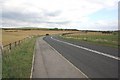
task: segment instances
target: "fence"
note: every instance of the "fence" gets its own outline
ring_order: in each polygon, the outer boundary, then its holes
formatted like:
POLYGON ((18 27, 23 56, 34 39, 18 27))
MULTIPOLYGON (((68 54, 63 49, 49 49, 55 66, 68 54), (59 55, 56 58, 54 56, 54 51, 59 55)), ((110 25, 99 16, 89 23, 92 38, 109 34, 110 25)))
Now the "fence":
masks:
POLYGON ((3 46, 3 53, 7 51, 11 51, 11 49, 16 47, 20 45, 21 45, 21 43, 26 41, 28 39, 32 38, 34 36, 29 36, 31 37, 27 37, 21 40, 16 41, 12 43, 10 43, 6 45, 3 46))

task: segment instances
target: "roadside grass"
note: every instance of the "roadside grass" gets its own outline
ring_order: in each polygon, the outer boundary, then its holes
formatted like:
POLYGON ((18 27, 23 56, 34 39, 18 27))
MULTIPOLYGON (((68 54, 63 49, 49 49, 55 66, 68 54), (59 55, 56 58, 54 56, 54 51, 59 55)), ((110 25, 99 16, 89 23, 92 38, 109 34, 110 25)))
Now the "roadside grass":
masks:
POLYGON ((3 53, 3 63, 2 61, 3 65, 2 63, 3 68, 2 75, 3 78, 29 78, 31 73, 32 60, 34 49, 35 42, 36 38, 33 38, 29 39, 24 42, 20 45, 13 49, 8 53, 3 53))
POLYGON ((104 46, 108 46, 117 48, 118 46, 118 34, 114 35, 115 34, 99 34, 101 33, 97 34, 98 33, 94 34, 86 33, 82 34, 78 33, 80 34, 76 33, 78 34, 71 34, 73 35, 70 34, 62 36, 62 38, 69 40, 74 40, 88 42, 95 44, 104 45, 104 46))

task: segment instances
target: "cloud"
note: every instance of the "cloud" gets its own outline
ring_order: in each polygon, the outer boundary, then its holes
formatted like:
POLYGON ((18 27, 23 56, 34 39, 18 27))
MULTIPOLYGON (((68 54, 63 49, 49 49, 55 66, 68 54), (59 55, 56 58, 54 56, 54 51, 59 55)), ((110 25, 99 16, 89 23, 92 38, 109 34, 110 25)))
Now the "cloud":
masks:
POLYGON ((3 13, 2 18, 3 16, 3 24, 2 22, 3 26, 28 26, 36 24, 34 25, 38 24, 36 25, 47 24, 66 24, 70 22, 68 21, 60 21, 54 20, 55 21, 51 20, 48 19, 53 18, 59 16, 60 13, 58 13, 59 11, 54 12, 50 13, 52 12, 47 12, 44 10, 40 13, 31 13, 33 12, 29 13, 21 13, 18 11, 14 11, 4 10, 3 13))
MULTIPOLYGON (((5 27, 10 25, 19 26, 37 26, 42 27, 40 26, 48 27, 53 26, 55 27, 68 28, 69 25, 69 28, 86 29, 95 29, 99 27, 92 27, 91 24, 93 24, 96 26, 102 25, 107 27, 108 29, 110 28, 109 25, 103 25, 103 23, 99 23, 95 21, 90 19, 89 16, 90 15, 94 13, 103 9, 116 9, 117 7, 118 0, 103 0, 105 1, 99 0, 33 0, 18 0, 2 0, 3 10, 3 26, 5 27)), ((102 20, 100 21, 107 22, 103 20, 102 20)), ((109 21, 108 19, 107 23, 109 21)))
POLYGON ((50 12, 46 10, 44 10, 44 15, 47 16, 52 17, 56 17, 60 15, 61 13, 61 11, 58 11, 50 12))
POLYGON ((23 13, 17 12, 13 11, 15 12, 11 11, 3 11, 3 16, 2 14, 3 20, 6 19, 14 20, 18 21, 29 22, 33 22, 40 23, 45 21, 46 20, 48 19, 43 16, 44 15, 39 14, 35 13, 37 14, 33 13, 23 13))

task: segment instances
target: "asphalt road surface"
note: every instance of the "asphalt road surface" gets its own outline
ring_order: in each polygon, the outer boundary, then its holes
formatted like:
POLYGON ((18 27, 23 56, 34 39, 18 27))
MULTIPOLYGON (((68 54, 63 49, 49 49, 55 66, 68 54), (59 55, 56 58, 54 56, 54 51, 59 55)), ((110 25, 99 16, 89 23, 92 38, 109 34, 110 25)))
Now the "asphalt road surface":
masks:
POLYGON ((117 57, 118 53, 118 50, 117 49, 108 47, 100 46, 92 44, 85 43, 81 42, 68 41, 51 36, 48 36, 44 37, 44 40, 48 43, 55 49, 63 56, 79 69, 90 78, 118 78, 119 74, 118 76, 118 64, 119 58, 117 57))
MULTIPOLYGON (((78 69, 67 60, 63 57, 54 49, 45 41, 44 42, 43 37, 41 37, 37 39, 36 42, 35 50, 34 57, 35 55, 34 60, 33 69, 31 74, 31 78, 86 78, 88 77, 78 69)), ((84 80, 89 80, 87 79, 86 79, 84 80)), ((50 79, 46 79, 48 80, 50 79)))

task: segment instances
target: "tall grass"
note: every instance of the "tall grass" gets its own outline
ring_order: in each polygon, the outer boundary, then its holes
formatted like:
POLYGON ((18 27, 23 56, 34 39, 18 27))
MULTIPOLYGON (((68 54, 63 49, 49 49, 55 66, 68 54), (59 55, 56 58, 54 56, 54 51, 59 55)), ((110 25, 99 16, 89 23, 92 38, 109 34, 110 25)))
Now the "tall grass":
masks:
POLYGON ((31 39, 30 39, 26 41, 19 46, 11 50, 10 53, 3 53, 3 68, 2 77, 5 78, 28 78, 30 77, 32 62, 32 58, 34 50, 35 40, 37 38, 33 38, 31 39))
POLYGON ((118 34, 114 35, 115 34, 102 34, 98 33, 100 34, 95 33, 97 34, 92 34, 88 33, 82 34, 78 33, 80 34, 76 34, 68 35, 70 34, 62 36, 63 38, 67 39, 71 40, 70 39, 79 41, 83 41, 90 42, 95 44, 106 45, 104 46, 118 47, 118 34))

